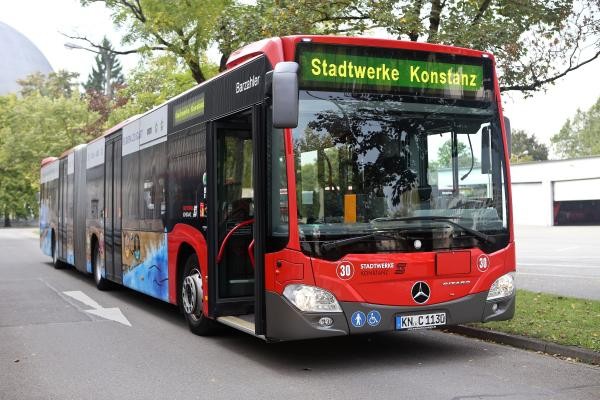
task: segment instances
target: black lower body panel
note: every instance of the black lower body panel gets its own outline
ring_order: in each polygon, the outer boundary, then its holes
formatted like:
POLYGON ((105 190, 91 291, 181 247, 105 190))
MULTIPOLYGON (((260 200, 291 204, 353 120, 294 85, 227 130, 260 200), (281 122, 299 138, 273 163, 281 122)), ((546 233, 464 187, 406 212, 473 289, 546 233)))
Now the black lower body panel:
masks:
POLYGON ((267 338, 274 341, 283 340, 294 340, 390 331, 396 330, 396 316, 404 315, 426 314, 444 312, 446 316, 446 325, 454 325, 471 322, 483 322, 505 320, 511 319, 515 311, 515 296, 487 302, 487 292, 482 292, 444 303, 421 306, 392 306, 353 302, 339 302, 344 313, 306 313, 298 310, 282 296, 272 292, 266 292, 267 325, 267 338), (357 313, 366 320, 360 327, 354 326, 351 319, 357 313), (319 326, 319 319, 329 316, 334 322, 328 327, 319 326), (378 318, 367 324, 366 317, 378 314, 378 318))

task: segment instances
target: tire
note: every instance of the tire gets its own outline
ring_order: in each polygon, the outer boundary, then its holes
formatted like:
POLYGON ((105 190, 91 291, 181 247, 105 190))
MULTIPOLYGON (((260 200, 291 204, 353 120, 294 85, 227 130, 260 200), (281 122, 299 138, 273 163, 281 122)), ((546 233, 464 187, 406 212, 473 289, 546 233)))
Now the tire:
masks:
POLYGON ((110 282, 101 275, 101 269, 99 266, 99 258, 98 245, 94 242, 92 250, 92 266, 94 279, 96 286, 99 290, 106 290, 110 288, 110 282))
POLYGON ((192 254, 187 259, 184 265, 179 284, 178 304, 187 321, 189 328, 194 334, 202 336, 207 336, 215 334, 218 329, 217 323, 203 315, 202 310, 202 304, 204 295, 203 286, 203 279, 200 269, 198 259, 196 254, 192 254))
POLYGON ((52 234, 52 263, 55 269, 62 269, 63 267, 63 263, 58 258, 58 248, 56 239, 54 234, 52 234))

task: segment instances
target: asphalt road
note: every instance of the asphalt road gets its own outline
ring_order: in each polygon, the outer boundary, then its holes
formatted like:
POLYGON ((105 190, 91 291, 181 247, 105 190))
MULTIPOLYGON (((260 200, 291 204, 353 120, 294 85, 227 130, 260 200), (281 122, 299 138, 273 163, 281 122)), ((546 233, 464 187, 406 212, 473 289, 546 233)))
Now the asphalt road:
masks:
POLYGON ((593 399, 600 398, 600 368, 559 359, 545 355, 479 341, 437 331, 427 331, 273 344, 267 344, 253 337, 227 329, 219 336, 204 338, 195 336, 188 331, 183 319, 173 307, 125 289, 103 292, 97 291, 91 279, 72 270, 54 270, 46 257, 41 255, 33 230, 0 230, 0 399, 330 399, 593 399), (118 307, 131 326, 108 320, 87 312, 91 305, 103 309, 118 307), (83 292, 91 299, 86 305, 63 292, 83 292))
POLYGON ((515 237, 517 253, 517 286, 529 290, 583 298, 600 300, 600 226, 538 227, 516 226, 515 231, 515 237))

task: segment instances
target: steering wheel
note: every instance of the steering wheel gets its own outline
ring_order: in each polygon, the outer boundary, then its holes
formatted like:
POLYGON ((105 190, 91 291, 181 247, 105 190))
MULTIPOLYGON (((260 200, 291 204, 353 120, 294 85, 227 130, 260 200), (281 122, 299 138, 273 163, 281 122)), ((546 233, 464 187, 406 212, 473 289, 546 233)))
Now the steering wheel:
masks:
MULTIPOLYGON (((247 220, 243 221, 235 225, 227 234, 223 240, 220 247, 217 257, 217 263, 220 263, 224 254, 225 248, 228 241, 233 234, 238 230, 243 227, 253 224, 256 220, 254 218, 247 220)), ((253 251, 254 247, 254 238, 248 247, 248 252, 252 266, 253 268, 255 263, 253 251)))

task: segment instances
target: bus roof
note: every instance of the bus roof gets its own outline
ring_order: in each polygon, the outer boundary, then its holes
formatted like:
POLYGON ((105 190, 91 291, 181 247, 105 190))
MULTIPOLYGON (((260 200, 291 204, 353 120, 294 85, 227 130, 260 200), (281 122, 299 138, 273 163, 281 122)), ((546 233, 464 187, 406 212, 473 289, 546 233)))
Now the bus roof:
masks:
POLYGON ((63 158, 69 154, 80 148, 84 147, 88 144, 87 143, 83 143, 76 146, 65 151, 61 154, 59 158, 63 158))
POLYGON ((445 45, 400 40, 365 37, 338 36, 318 35, 295 35, 290 36, 270 38, 249 44, 233 52, 227 62, 227 69, 231 68, 251 58, 260 54, 265 54, 273 66, 279 62, 286 60, 293 60, 296 44, 302 41, 309 41, 317 43, 326 43, 344 45, 352 45, 368 47, 384 47, 402 49, 434 52, 474 57, 485 57, 493 60, 493 53, 470 49, 445 45))
POLYGON ((56 157, 47 157, 43 159, 42 159, 41 163, 41 167, 45 167, 44 166, 49 164, 59 159, 56 157))

